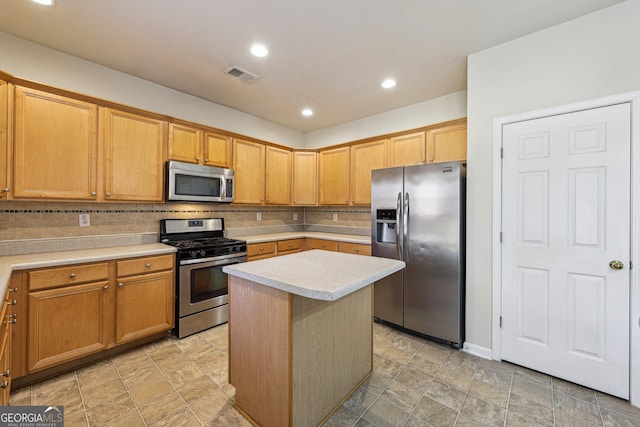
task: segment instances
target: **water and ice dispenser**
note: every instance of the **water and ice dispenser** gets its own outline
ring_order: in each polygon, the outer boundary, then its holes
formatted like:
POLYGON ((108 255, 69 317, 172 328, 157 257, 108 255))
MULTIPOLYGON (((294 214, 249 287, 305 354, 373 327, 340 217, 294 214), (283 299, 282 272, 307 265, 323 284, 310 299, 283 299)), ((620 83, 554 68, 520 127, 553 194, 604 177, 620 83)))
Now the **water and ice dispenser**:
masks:
POLYGON ((396 228, 397 226, 396 209, 376 209, 376 241, 382 243, 397 243, 396 236, 396 228))

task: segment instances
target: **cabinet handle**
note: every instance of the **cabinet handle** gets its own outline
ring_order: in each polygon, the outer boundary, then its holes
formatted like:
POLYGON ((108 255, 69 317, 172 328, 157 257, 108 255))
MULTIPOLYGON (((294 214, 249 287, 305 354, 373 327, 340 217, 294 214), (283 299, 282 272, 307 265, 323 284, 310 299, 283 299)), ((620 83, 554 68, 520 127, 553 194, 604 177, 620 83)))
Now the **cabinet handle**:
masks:
POLYGON ((151 264, 150 263, 146 263, 145 266, 146 268, 150 268, 151 266, 151 264))
POLYGON ((124 285, 123 283, 118 283, 118 287, 122 288, 124 285))
POLYGON ((98 193, 94 191, 92 192, 91 193, 92 196, 96 196, 97 194, 98 193))
POLYGON ((6 380, 1 384, 0 385, 1 388, 6 389, 8 386, 9 385, 8 380, 6 380))
POLYGON ((71 280, 72 279, 76 277, 76 274, 75 273, 71 273, 70 276, 71 280))
POLYGON ((104 291, 105 290, 108 290, 109 289, 109 285, 107 285, 103 286, 104 291))

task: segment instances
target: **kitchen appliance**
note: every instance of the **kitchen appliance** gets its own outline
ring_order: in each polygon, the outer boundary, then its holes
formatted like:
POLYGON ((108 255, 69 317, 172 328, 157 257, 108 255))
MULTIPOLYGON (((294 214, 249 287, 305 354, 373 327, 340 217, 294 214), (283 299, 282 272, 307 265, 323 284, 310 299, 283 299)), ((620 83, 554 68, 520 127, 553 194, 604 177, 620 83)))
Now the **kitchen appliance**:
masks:
POLYGON ((206 219, 166 219, 160 221, 160 242, 177 247, 176 296, 176 311, 174 335, 181 338, 228 321, 228 283, 227 274, 222 271, 223 266, 244 262, 248 259, 246 241, 224 238, 224 222, 222 218, 210 218, 206 219))
POLYGON ((455 348, 460 348, 464 340, 465 240, 465 199, 466 165, 459 162, 451 162, 429 165, 423 165, 372 170, 372 203, 371 207, 372 245, 372 255, 403 260, 407 268, 375 283, 374 294, 374 314, 375 318, 448 343, 455 348))
POLYGON ((230 169, 226 169, 217 167, 174 161, 168 161, 166 168, 166 201, 219 202, 232 202, 234 193, 234 171, 230 169))

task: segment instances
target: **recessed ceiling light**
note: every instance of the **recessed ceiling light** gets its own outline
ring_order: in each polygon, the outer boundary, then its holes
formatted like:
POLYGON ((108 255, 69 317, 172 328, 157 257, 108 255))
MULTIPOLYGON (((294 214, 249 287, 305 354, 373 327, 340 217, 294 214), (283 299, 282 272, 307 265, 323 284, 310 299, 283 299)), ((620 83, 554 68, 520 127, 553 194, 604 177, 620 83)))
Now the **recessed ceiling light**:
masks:
POLYGON ((253 55, 259 57, 263 57, 267 56, 269 52, 267 48, 264 45, 260 44, 254 44, 251 48, 250 50, 253 55))
POLYGON ((386 89, 392 88, 396 85, 396 81, 393 79, 386 79, 381 83, 381 87, 385 88, 386 89))
POLYGON ((49 6, 53 6, 55 4, 54 0, 31 0, 34 1, 36 3, 43 5, 49 6))
POLYGON ((306 108, 302 110, 301 114, 305 116, 311 116, 313 115, 313 111, 309 108, 306 108))

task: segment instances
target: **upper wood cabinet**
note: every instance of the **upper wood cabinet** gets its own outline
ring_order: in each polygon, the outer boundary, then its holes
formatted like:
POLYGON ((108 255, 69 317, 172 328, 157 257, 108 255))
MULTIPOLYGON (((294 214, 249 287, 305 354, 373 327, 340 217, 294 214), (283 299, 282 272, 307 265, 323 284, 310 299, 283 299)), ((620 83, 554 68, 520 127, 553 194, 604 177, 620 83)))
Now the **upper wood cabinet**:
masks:
POLYGON ((389 167, 401 166, 405 166, 425 163, 426 155, 425 132, 418 132, 409 134, 397 136, 389 139, 389 167))
POLYGON ((8 150, 9 146, 8 141, 8 86, 7 82, 0 80, 0 199, 7 198, 9 194, 9 179, 8 174, 9 169, 8 159, 9 161, 8 150))
POLYGON ((232 168, 232 137, 217 132, 205 131, 204 136, 204 154, 203 152, 204 159, 203 164, 227 168, 232 168))
POLYGON ((467 154, 467 128, 465 122, 439 128, 427 131, 426 135, 427 151, 427 163, 434 163, 452 161, 465 161, 467 154))
POLYGON ((293 205, 317 205, 317 152, 313 151, 294 151, 293 156, 293 205))
POLYGON ((319 178, 319 205, 348 205, 350 200, 350 147, 346 146, 333 149, 323 150, 318 153, 319 158, 318 165, 319 170, 318 174, 319 178))
POLYGON ((264 204, 265 150, 265 145, 258 143, 235 138, 233 144, 233 153, 234 184, 235 190, 234 203, 264 204))
POLYGON ((231 168, 232 164, 232 137, 213 131, 206 131, 198 128, 170 122, 168 132, 168 159, 186 162, 227 168, 231 168))
POLYGON ((350 186, 351 205, 369 205, 371 202, 371 171, 375 169, 387 168, 387 139, 375 141, 361 144, 352 145, 350 155, 351 161, 350 186))
POLYGON ((163 200, 163 190, 164 146, 166 127, 164 121, 108 108, 102 108, 101 135, 103 139, 105 158, 104 187, 104 200, 159 202, 163 200))
POLYGON ((24 87, 15 87, 15 125, 13 177, 13 190, 12 194, 14 198, 45 198, 88 200, 95 200, 97 196, 97 105, 24 87))
POLYGON ((286 205, 291 204, 292 180, 292 152, 271 146, 265 146, 265 204, 286 205))
POLYGON ((172 160, 202 164, 203 130, 174 123, 169 123, 168 130, 168 159, 172 160))

